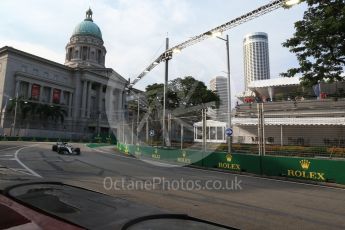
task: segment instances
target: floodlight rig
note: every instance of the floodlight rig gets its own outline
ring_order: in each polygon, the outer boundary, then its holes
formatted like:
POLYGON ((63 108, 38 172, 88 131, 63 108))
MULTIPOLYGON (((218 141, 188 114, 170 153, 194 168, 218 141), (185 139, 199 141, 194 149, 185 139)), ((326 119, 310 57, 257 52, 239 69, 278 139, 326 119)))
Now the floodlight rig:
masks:
POLYGON ((181 50, 193 45, 213 36, 220 36, 223 32, 231 29, 239 25, 254 19, 268 13, 280 8, 284 6, 291 6, 299 3, 301 0, 274 0, 269 3, 258 8, 243 15, 221 25, 199 35, 193 37, 188 40, 181 43, 169 49, 164 52, 157 58, 142 72, 134 79, 134 81, 128 84, 129 88, 133 87, 133 86, 160 63, 164 61, 170 60, 174 54, 182 52, 181 50))

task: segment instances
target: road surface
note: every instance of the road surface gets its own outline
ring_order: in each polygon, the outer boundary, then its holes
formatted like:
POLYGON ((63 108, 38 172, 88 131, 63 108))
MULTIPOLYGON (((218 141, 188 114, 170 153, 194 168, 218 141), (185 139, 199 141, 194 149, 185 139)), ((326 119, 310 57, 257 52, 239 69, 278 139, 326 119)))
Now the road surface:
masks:
POLYGON ((13 142, 0 142, 0 181, 6 181, 14 175, 23 178, 36 178, 40 177, 46 180, 59 181, 142 203, 176 212, 183 213, 196 217, 243 229, 345 229, 345 189, 334 188, 270 179, 184 167, 173 167, 163 164, 154 164, 150 162, 128 157, 114 151, 112 147, 107 147, 92 149, 80 144, 82 152, 81 156, 72 156, 60 155, 55 152, 51 151, 51 144, 45 143, 13 142), (197 182, 201 183, 202 187, 197 187, 197 182))

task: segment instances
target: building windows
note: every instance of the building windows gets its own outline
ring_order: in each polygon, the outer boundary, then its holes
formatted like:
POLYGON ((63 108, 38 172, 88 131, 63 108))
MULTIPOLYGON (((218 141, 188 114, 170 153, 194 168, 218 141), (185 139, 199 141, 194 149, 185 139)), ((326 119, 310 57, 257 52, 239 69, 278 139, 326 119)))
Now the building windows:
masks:
POLYGON ((34 68, 33 70, 33 74, 36 75, 38 75, 39 72, 37 68, 34 68))
POLYGON ((73 50, 74 49, 70 48, 68 50, 68 60, 71 60, 72 58, 72 54, 73 50))
POLYGON ((274 137, 268 137, 267 140, 268 143, 270 144, 274 143, 274 137))
POLYGON ((58 104, 60 103, 61 91, 60 89, 53 89, 53 99, 52 97, 53 103, 58 104))
POLYGON ((42 102, 46 102, 46 103, 50 102, 50 88, 48 88, 44 87, 43 89, 42 102))
POLYGON ((101 50, 98 50, 98 56, 97 54, 98 59, 98 63, 101 63, 101 58, 102 60, 101 54, 101 50))
POLYGON ((27 66, 23 65, 21 67, 21 71, 23 72, 27 72, 27 66))
POLYGON ((87 58, 87 48, 89 47, 83 46, 82 51, 82 60, 86 60, 87 58))
POLYGON ((31 95, 30 99, 33 100, 38 101, 40 97, 40 90, 41 86, 37 84, 33 84, 31 90, 31 95))
POLYGON ((89 83, 91 84, 91 88, 92 90, 96 90, 96 84, 89 83))
POLYGON ((20 82, 19 96, 25 98, 29 97, 28 96, 29 87, 29 83, 27 82, 20 82))

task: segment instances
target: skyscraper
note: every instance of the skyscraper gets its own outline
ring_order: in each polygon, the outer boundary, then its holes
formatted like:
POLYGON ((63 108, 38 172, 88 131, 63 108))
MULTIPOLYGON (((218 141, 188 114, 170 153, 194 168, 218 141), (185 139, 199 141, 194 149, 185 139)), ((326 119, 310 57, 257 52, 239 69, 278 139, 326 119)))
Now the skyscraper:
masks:
POLYGON ((222 76, 218 76, 210 80, 210 89, 216 93, 219 96, 220 100, 220 105, 218 109, 216 109, 216 115, 215 119, 219 121, 226 122, 227 122, 227 108, 228 102, 227 83, 227 78, 222 76))
POLYGON ((267 34, 263 32, 257 32, 248 34, 244 38, 243 42, 244 54, 244 64, 245 86, 245 90, 248 91, 248 84, 252 81, 269 79, 270 77, 269 57, 268 38, 267 34))

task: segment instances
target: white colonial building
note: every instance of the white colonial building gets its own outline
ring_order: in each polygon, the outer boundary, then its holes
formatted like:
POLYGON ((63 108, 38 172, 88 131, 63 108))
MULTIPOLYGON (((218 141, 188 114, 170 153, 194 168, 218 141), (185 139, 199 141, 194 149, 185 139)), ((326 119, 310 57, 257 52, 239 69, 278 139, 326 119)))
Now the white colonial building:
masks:
POLYGON ((124 111, 126 107, 124 95, 126 84, 129 82, 112 69, 105 67, 106 50, 104 44, 101 31, 93 21, 91 8, 86 13, 86 19, 76 26, 70 39, 66 46, 66 57, 64 65, 7 46, 0 48, 0 106, 1 110, 0 123, 0 134, 16 136, 28 136, 78 138, 86 138, 96 133, 106 133, 115 132, 124 117, 124 111), (38 115, 28 117, 20 116, 21 110, 18 104, 16 118, 13 111, 9 113, 8 108, 15 100, 20 104, 43 104, 63 109, 66 113, 63 122, 50 119, 44 119, 38 115))

